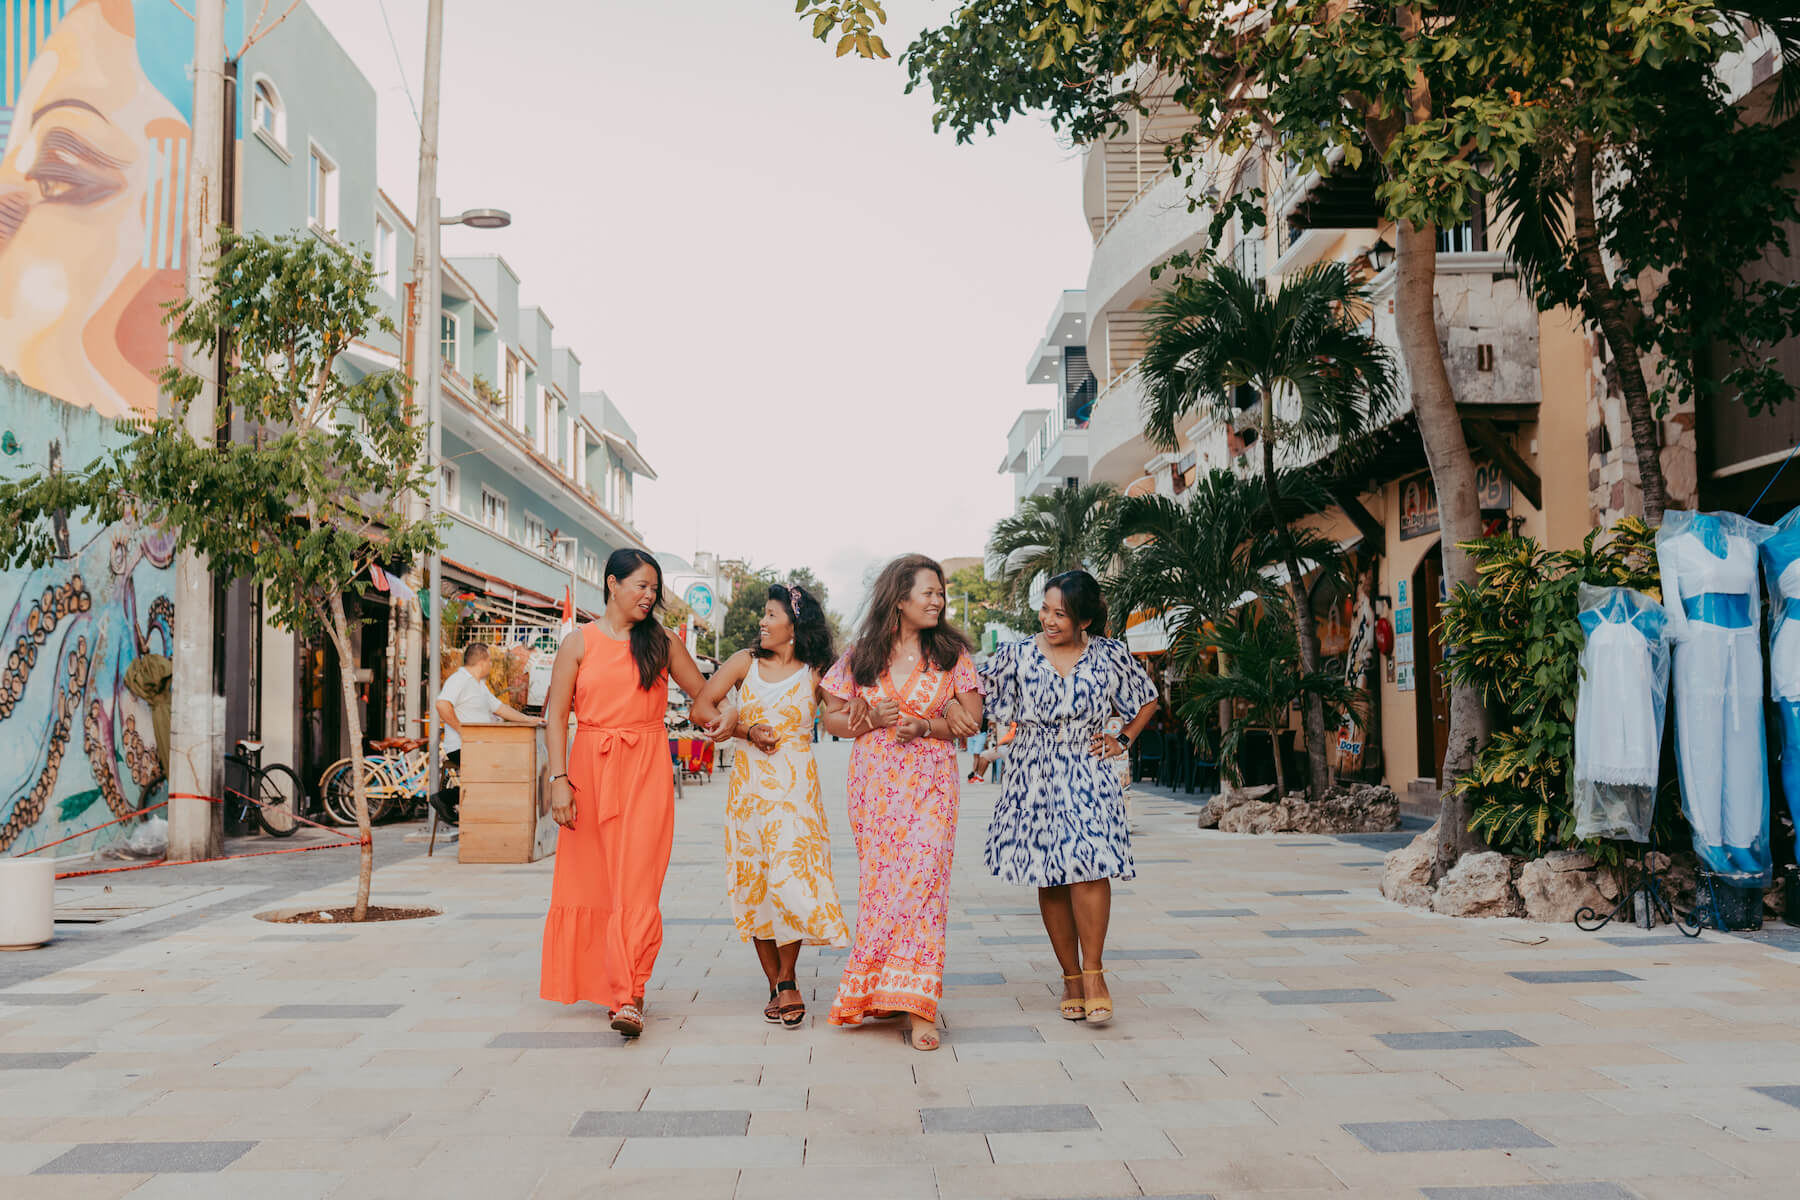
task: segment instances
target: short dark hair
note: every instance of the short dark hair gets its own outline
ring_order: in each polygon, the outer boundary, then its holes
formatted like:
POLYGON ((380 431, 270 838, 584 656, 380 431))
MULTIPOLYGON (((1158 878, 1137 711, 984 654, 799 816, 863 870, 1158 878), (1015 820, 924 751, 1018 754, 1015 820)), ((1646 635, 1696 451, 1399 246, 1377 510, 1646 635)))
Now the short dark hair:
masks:
POLYGON ((1107 627, 1108 609, 1100 586, 1093 576, 1084 570, 1079 569, 1060 574, 1050 579, 1045 586, 1046 596, 1052 588, 1060 593, 1064 609, 1079 628, 1084 628, 1090 636, 1105 637, 1107 627))
POLYGON ((484 658, 490 656, 490 648, 485 642, 472 642, 463 647, 463 657, 465 664, 472 658, 484 658))

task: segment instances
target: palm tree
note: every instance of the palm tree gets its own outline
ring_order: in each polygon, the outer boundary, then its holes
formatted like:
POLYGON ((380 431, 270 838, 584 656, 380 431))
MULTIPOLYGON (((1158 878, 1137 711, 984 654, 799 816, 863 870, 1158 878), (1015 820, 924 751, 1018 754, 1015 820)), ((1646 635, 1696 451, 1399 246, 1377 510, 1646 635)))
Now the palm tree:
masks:
POLYGON ((1116 553, 1111 514, 1118 497, 1112 485, 1066 483, 1049 494, 1026 496, 1015 513, 996 523, 989 537, 987 556, 1007 590, 1009 605, 1024 610, 1035 579, 1077 569, 1104 571, 1116 553))
POLYGON ((1243 704, 1244 716, 1222 721, 1217 752, 1223 773, 1241 783, 1243 776, 1241 762, 1247 734, 1263 730, 1270 737, 1278 798, 1287 794, 1280 740, 1290 706, 1297 701, 1331 709, 1334 722, 1360 702, 1360 694, 1334 672, 1296 670, 1297 644, 1294 629, 1271 607, 1260 613, 1245 607, 1227 621, 1218 623, 1208 635, 1220 651, 1221 672, 1194 678, 1179 713, 1193 738, 1202 743, 1210 742, 1209 715, 1222 704, 1243 704))
MULTIPOLYGON (((1299 513, 1285 502, 1276 464, 1276 441, 1300 461, 1374 426, 1394 408, 1398 382, 1391 354, 1361 324, 1368 314, 1368 298, 1346 263, 1311 266, 1272 295, 1257 280, 1224 266, 1204 278, 1183 280, 1151 305, 1147 349, 1141 364, 1147 434, 1159 447, 1175 448, 1177 423, 1198 409, 1231 418, 1239 388, 1250 388, 1260 403, 1261 466, 1269 527, 1280 543, 1302 676, 1319 673, 1319 643, 1305 579, 1305 558, 1289 521, 1299 513), (1284 412, 1278 425, 1276 409, 1278 397, 1284 412)), ((1308 693, 1304 712, 1311 795, 1319 800, 1328 788, 1324 708, 1316 693, 1308 693)))

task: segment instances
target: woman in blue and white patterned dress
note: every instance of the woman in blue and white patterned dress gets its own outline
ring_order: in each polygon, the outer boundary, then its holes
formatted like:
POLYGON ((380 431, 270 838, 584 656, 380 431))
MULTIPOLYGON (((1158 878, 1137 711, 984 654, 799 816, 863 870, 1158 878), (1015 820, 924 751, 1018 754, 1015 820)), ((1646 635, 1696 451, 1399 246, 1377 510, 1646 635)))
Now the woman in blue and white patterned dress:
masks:
POLYGON ((981 669, 991 711, 1000 722, 1016 721, 1018 729, 985 846, 985 860, 992 873, 1004 881, 1037 887, 1041 915, 1063 974, 1062 1017, 1102 1025, 1114 1015, 1103 962, 1113 880, 1135 877, 1121 786, 1114 759, 1123 754, 1157 709, 1155 684, 1121 641, 1102 637, 1108 612, 1098 584, 1086 571, 1072 571, 1049 580, 1039 614, 1041 635, 1000 647, 981 669), (1115 714, 1129 721, 1116 735, 1107 733, 1106 724, 1115 714))

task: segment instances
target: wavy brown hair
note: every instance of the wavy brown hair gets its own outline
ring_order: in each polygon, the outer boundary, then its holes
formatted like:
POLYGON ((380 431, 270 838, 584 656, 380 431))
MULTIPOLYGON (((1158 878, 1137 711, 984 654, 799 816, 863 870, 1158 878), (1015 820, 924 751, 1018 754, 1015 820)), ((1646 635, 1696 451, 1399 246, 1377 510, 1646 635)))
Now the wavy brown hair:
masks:
MULTIPOLYGON (((900 631, 899 606, 915 585, 919 572, 930 571, 943 587, 946 575, 938 562, 921 554, 909 554, 889 562, 876 580, 867 610, 850 655, 851 674, 859 686, 873 686, 888 663, 900 631)), ((948 620, 948 598, 937 625, 919 630, 922 656, 944 672, 954 668, 960 656, 974 649, 965 634, 948 620)))

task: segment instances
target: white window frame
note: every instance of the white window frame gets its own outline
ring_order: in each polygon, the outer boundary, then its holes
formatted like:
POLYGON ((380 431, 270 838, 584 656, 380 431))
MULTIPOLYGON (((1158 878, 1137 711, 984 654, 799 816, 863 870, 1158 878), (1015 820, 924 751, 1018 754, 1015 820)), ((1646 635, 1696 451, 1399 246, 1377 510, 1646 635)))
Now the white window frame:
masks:
POLYGON ((396 226, 386 215, 378 211, 374 216, 373 261, 378 286, 390 296, 398 296, 397 269, 397 250, 398 242, 396 226))
POLYGON ((316 142, 309 138, 309 158, 307 170, 308 194, 308 223, 312 229, 335 239, 339 232, 339 167, 337 161, 316 142), (315 204, 315 185, 321 193, 315 204))
POLYGON ((582 552, 579 573, 581 577, 596 584, 600 582, 600 561, 598 555, 592 550, 582 552))
POLYGON ((509 507, 507 498, 483 484, 481 492, 482 507, 480 516, 482 526, 505 537, 508 533, 509 507), (498 524, 494 521, 497 516, 498 524))
POLYGON ((460 467, 456 463, 448 461, 439 461, 439 504, 441 508, 454 513, 461 513, 460 467))
POLYGON ((258 73, 251 82, 251 125, 253 132, 285 161, 291 161, 291 155, 287 148, 287 131, 285 106, 279 90, 269 77, 258 73), (261 119, 263 112, 269 113, 271 119, 266 129, 261 119))
POLYGON ((459 373, 461 369, 459 360, 460 344, 460 317, 455 313, 440 308, 440 360, 442 364, 459 373), (451 327, 449 339, 444 338, 442 326, 447 321, 451 327))
POLYGON ((525 547, 533 552, 546 557, 554 557, 554 547, 548 540, 549 527, 544 521, 527 509, 523 518, 522 541, 525 547))
POLYGON ((534 445, 538 452, 546 458, 551 457, 551 429, 554 421, 555 399, 553 392, 546 387, 541 394, 535 415, 537 427, 534 432, 534 445))

